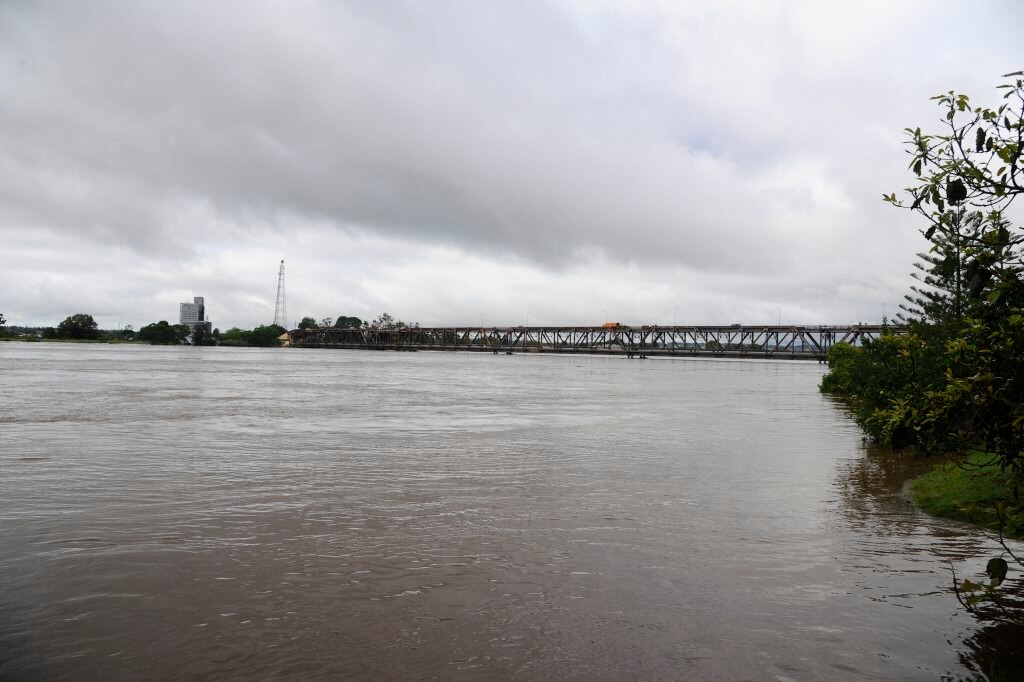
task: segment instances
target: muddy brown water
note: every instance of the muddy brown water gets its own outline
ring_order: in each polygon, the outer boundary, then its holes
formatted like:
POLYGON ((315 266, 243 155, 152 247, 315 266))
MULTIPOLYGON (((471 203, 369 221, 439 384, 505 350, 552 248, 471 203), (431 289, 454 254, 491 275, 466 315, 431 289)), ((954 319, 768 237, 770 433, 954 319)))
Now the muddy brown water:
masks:
POLYGON ((964 574, 977 576, 994 545, 972 529, 923 516, 899 493, 910 465, 868 452, 854 423, 816 389, 823 369, 812 363, 307 350, 282 350, 0 343, 0 679, 391 679, 653 680, 926 679, 967 677, 979 670, 1018 674, 1017 633, 974 620, 950 593, 949 560, 964 574))

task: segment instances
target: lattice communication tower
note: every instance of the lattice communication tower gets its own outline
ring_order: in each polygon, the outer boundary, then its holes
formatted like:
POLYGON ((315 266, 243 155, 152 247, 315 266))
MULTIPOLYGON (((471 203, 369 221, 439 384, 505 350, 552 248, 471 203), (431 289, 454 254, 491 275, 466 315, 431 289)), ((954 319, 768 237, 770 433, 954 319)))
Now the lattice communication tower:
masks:
POLYGON ((285 282, 285 270, 284 259, 280 263, 274 321, 273 324, 281 327, 287 329, 289 328, 287 316, 285 282))

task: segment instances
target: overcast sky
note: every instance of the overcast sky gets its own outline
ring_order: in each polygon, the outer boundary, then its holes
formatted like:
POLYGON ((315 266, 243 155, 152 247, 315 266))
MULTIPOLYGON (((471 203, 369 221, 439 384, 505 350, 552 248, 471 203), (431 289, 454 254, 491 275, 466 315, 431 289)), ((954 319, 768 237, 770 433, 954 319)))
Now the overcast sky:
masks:
POLYGON ((1024 67, 1019 31, 1024 15, 1020 3, 864 2, 496 2, 465 1, 354 2, 23 2, 7 0, 0 3, 0 307, 10 324, 54 325, 71 313, 90 312, 104 328, 177 319, 179 302, 203 295, 216 327, 252 326, 273 320, 278 263, 286 260, 289 317, 380 314, 429 325, 530 324, 671 323, 838 323, 877 320, 901 301, 916 252, 925 248, 918 219, 883 203, 880 196, 910 184, 901 129, 938 127, 932 95, 950 89, 967 92, 979 103, 995 103, 1000 74, 1024 67))

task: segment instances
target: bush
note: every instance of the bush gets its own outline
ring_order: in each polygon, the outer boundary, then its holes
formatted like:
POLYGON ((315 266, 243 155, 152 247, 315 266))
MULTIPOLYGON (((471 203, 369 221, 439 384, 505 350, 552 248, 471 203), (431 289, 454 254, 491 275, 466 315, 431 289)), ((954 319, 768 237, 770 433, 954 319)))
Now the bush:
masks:
POLYGON ((837 344, 829 350, 827 360, 830 371, 823 378, 820 389, 843 400, 850 408, 856 421, 872 439, 885 445, 900 448, 919 445, 919 436, 914 426, 921 397, 927 392, 943 387, 949 361, 945 353, 944 340, 927 327, 919 326, 914 332, 901 335, 886 333, 874 340, 867 340, 859 347, 844 343, 837 344))

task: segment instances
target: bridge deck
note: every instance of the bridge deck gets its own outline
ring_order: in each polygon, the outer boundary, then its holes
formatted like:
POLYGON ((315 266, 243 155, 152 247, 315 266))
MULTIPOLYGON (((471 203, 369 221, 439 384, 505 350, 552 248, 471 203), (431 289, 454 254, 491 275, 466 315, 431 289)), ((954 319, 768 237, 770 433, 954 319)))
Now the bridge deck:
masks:
POLYGON ((293 345, 299 347, 413 351, 424 350, 494 352, 576 353, 635 356, 703 356, 823 360, 829 348, 839 342, 858 344, 883 332, 902 333, 903 327, 874 325, 770 326, 709 326, 569 327, 420 327, 399 329, 361 328, 327 328, 291 331, 293 345))

